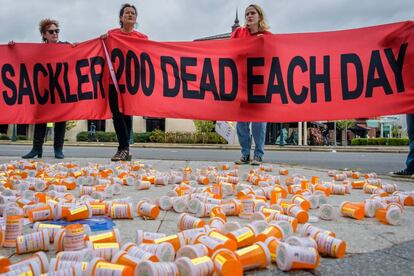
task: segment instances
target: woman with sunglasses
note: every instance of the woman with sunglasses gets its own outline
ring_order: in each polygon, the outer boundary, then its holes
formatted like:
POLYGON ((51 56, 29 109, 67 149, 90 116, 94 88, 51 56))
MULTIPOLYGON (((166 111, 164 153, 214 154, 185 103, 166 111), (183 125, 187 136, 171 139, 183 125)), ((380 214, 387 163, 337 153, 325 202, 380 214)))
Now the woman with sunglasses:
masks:
MULTIPOLYGON (((42 37, 42 41, 45 43, 68 43, 66 42, 59 42, 59 34, 60 30, 58 21, 50 19, 42 19, 39 24, 39 30, 42 37)), ((33 143, 33 147, 31 151, 21 158, 27 159, 36 158, 34 157, 42 158, 43 146, 45 139, 47 124, 46 123, 42 124, 35 124, 33 143)), ((54 122, 54 148, 55 158, 60 159, 64 158, 63 150, 66 122, 65 121, 61 122, 54 122)))
MULTIPOLYGON (((132 157, 129 151, 129 141, 132 129, 132 116, 128 116, 119 111, 117 92, 113 83, 112 79, 109 80, 111 84, 109 88, 109 103, 113 118, 113 122, 119 145, 116 153, 111 159, 111 161, 130 161, 132 157)), ((119 20, 120 28, 118 28, 108 31, 108 35, 112 34, 147 40, 148 36, 135 30, 135 26, 137 22, 137 10, 135 6, 130 4, 123 4, 119 12, 119 20)), ((106 38, 108 36, 103 34, 102 38, 106 38)))
MULTIPOLYGON (((263 162, 264 148, 267 122, 238 122, 236 126, 238 139, 241 146, 242 157, 234 163, 238 164, 244 164, 259 165, 263 162), (251 140, 250 131, 250 123, 252 130, 252 135, 255 143, 254 158, 250 163, 251 140)), ((264 12, 262 8, 255 4, 250 4, 245 11, 245 26, 237 28, 231 35, 231 39, 241 38, 272 34, 268 30, 269 26, 265 18, 264 12)))

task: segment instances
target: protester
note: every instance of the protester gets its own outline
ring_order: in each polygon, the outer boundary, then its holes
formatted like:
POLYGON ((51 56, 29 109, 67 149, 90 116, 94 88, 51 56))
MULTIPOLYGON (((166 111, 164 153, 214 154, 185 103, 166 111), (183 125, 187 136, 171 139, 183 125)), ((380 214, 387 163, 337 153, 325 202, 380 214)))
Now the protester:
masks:
MULTIPOLYGON (((60 30, 58 21, 50 19, 42 19, 39 24, 39 30, 42 37, 42 41, 45 43, 68 43, 66 42, 59 42, 59 34, 60 30)), ((22 156, 22 158, 27 159, 33 158, 37 157, 41 159, 43 150, 43 145, 45 140, 47 125, 46 123, 42 124, 36 124, 34 129, 33 146, 30 152, 22 156)), ((60 159, 64 158, 63 148, 66 125, 65 121, 61 122, 54 122, 54 148, 55 158, 60 159)), ((14 43, 10 41, 9 45, 13 45, 14 43)))
MULTIPOLYGON (((109 103, 112 114, 114 127, 119 144, 117 151, 110 161, 130 161, 132 157, 129 151, 129 141, 132 129, 132 116, 128 116, 124 114, 119 110, 118 101, 118 97, 116 89, 112 79, 110 79, 111 84, 109 88, 109 103)), ((135 6, 130 4, 123 4, 119 12, 119 21, 121 28, 118 28, 108 31, 107 35, 101 36, 104 38, 110 35, 121 35, 123 36, 147 40, 148 39, 147 35, 141 33, 135 30, 135 26, 137 21, 137 10, 135 6)))
MULTIPOLYGON (((251 161, 251 165, 260 165, 263 161, 265 137, 266 133, 266 122, 238 122, 236 127, 238 139, 241 146, 241 151, 242 155, 240 159, 234 162, 237 164, 246 164, 250 163, 251 140, 250 129, 250 123, 251 125, 252 135, 255 143, 254 156, 253 160, 251 161)), ((255 4, 250 4, 245 11, 245 27, 240 27, 233 31, 231 38, 233 39, 238 38, 242 38, 272 34, 268 31, 269 27, 262 8, 255 4)))
POLYGON ((404 169, 390 173, 391 176, 398 177, 402 177, 409 178, 413 176, 414 178, 414 114, 407 114, 406 116, 407 128, 407 132, 409 140, 409 150, 405 164, 407 165, 404 169))

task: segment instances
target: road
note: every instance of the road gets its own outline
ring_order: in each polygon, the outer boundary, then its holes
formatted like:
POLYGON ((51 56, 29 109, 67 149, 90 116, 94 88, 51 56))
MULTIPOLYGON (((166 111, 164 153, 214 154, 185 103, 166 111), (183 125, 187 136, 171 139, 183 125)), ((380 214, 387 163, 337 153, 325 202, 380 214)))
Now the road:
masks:
MULTIPOLYGON (((266 151, 264 158, 265 162, 313 168, 332 169, 342 169, 347 168, 364 172, 376 172, 383 175, 389 172, 401 169, 404 165, 406 153, 371 153, 337 152, 279 151, 266 151)), ((131 148, 134 159, 177 160, 200 161, 233 161, 240 158, 240 152, 236 150, 210 149, 188 149, 166 148, 131 148)), ((115 147, 78 147, 66 146, 64 150, 66 158, 86 158, 90 157, 105 158, 110 158, 115 152, 115 147)), ((0 156, 5 157, 7 156, 15 158, 27 153, 32 146, 26 145, 0 145, 0 156)), ((44 146, 44 157, 47 158, 53 157, 53 147, 49 146, 44 146)))

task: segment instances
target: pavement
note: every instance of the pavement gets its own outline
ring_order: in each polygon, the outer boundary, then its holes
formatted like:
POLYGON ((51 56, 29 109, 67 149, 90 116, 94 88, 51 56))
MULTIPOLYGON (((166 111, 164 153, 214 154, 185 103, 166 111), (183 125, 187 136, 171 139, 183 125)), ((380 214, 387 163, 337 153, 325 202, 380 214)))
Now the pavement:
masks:
MULTIPOLYGON (((400 225, 396 226, 386 225, 379 222, 374 218, 366 218, 360 221, 339 216, 333 221, 319 220, 311 224, 335 232, 338 238, 346 241, 347 245, 346 257, 340 259, 323 257, 319 267, 313 270, 307 271, 302 270, 284 273, 273 263, 265 269, 244 272, 248 275, 375 275, 412 275, 414 268, 414 207, 405 207, 400 225)), ((174 234, 178 232, 177 223, 179 215, 173 211, 162 211, 156 220, 146 220, 136 217, 132 220, 113 220, 120 231, 122 239, 122 244, 131 241, 135 242, 135 230, 140 229, 147 231, 169 234, 174 234)), ((220 160, 213 162, 199 161, 139 160, 145 164, 150 165, 159 172, 178 171, 185 167, 191 167, 194 172, 209 165, 217 166, 224 163, 220 160)), ((166 194, 173 186, 153 186, 150 190, 138 191, 134 186, 123 186, 121 194, 113 198, 123 198, 129 196, 135 205, 141 199, 145 197, 153 199, 166 194)), ((290 176, 296 174, 303 175, 310 179, 312 175, 324 180, 328 180, 327 170, 321 169, 312 169, 296 166, 286 165, 290 176)), ((370 197, 361 190, 351 190, 351 194, 343 196, 339 195, 331 195, 327 202, 338 208, 342 201, 360 201, 370 197)), ((414 186, 412 181, 400 179, 384 179, 383 183, 395 183, 400 191, 414 191, 414 186)), ((96 163, 108 163, 108 159, 94 158, 66 158, 64 162, 76 161, 82 166, 86 166, 89 162, 96 163)), ((29 255, 16 255, 13 249, 0 248, 0 255, 9 257, 13 263, 29 255)), ((239 167, 240 175, 246 174, 252 167, 247 164, 239 167)), ((0 156, 0 164, 9 162, 19 158, 0 156)), ((229 217, 228 221, 237 221, 244 225, 250 221, 234 217, 229 217)), ((60 160, 45 157, 44 162, 55 163, 60 160)), ((310 216, 317 217, 318 209, 310 210, 310 216)), ((31 233, 30 224, 24 228, 25 233, 31 233)), ((56 252, 52 250, 47 253, 50 258, 55 256, 56 252)), ((281 164, 271 164, 276 170, 281 164)), ((79 187, 74 191, 74 195, 79 195, 79 187)), ((287 176, 281 176, 282 183, 287 176)))

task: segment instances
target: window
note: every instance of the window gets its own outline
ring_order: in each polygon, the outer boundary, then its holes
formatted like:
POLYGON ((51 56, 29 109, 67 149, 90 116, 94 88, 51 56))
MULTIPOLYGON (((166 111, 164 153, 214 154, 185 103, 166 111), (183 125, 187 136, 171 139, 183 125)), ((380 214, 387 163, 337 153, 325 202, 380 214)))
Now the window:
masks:
POLYGON ((8 125, 6 124, 2 125, 4 124, 0 125, 0 133, 8 134, 7 133, 8 129, 8 125))
POLYGON ((165 120, 164 118, 160 118, 144 117, 145 120, 146 118, 146 132, 151 132, 157 129, 162 130, 160 131, 165 131, 165 120))
POLYGON ((95 123, 96 131, 101 131, 105 132, 105 130, 106 120, 88 120, 88 131, 90 131, 90 126, 93 121, 94 125, 95 123))

